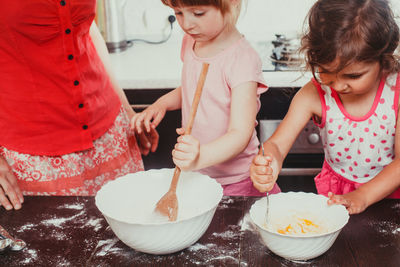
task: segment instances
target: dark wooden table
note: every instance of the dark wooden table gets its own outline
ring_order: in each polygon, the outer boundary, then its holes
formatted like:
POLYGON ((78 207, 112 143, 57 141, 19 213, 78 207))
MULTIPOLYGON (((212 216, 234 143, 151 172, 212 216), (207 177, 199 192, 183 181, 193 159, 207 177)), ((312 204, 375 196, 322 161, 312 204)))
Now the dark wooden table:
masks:
POLYGON ((180 252, 163 256, 149 255, 135 251, 118 240, 95 205, 93 197, 26 197, 22 209, 17 211, 6 211, 0 208, 0 224, 13 235, 26 241, 28 245, 24 250, 17 252, 7 250, 0 253, 0 266, 7 266, 306 266, 400 266, 400 200, 384 200, 372 206, 360 215, 353 215, 331 248, 322 256, 306 262, 292 262, 275 255, 262 245, 257 233, 252 228, 248 214, 248 210, 257 198, 247 197, 224 197, 219 206, 209 228, 196 244, 180 252))

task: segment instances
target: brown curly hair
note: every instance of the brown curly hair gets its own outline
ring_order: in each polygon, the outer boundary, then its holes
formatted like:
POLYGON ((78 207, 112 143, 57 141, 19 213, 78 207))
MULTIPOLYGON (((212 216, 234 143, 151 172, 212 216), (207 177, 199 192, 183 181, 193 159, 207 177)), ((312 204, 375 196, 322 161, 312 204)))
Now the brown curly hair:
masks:
POLYGON ((305 52, 307 65, 314 75, 318 66, 332 63, 336 58, 339 62, 335 71, 339 71, 348 65, 355 62, 379 62, 383 73, 389 74, 400 70, 399 58, 396 55, 395 51, 399 44, 399 28, 394 18, 394 15, 387 0, 318 0, 309 11, 308 16, 308 28, 302 38, 301 43, 301 51, 305 52))

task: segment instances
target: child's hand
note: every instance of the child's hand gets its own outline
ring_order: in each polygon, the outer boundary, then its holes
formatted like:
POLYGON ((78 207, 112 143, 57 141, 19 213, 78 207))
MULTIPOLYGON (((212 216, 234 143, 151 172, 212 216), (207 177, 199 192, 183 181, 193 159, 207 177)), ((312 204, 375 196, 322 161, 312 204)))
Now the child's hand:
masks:
POLYGON ((155 128, 151 126, 150 132, 148 132, 142 131, 139 135, 139 133, 135 131, 135 134, 138 146, 142 155, 148 155, 150 151, 155 152, 157 148, 159 139, 159 135, 155 128))
POLYGON ((274 178, 274 172, 271 166, 272 156, 268 155, 262 156, 263 155, 258 155, 254 157, 254 158, 252 163, 250 167, 250 177, 252 181, 255 188, 262 192, 267 192, 273 189, 277 176, 276 174, 274 178))
POLYGON ((200 154, 200 144, 198 140, 191 135, 184 135, 185 130, 182 128, 178 128, 176 132, 180 135, 177 140, 177 143, 172 151, 173 161, 181 170, 188 171, 195 169, 196 164, 200 154))
POLYGON ((338 195, 334 194, 331 192, 328 193, 329 200, 328 201, 328 205, 339 204, 344 205, 350 214, 357 214, 363 212, 367 207, 368 206, 366 201, 361 194, 360 196, 357 191, 355 191, 342 195, 338 195))
POLYGON ((131 124, 131 129, 133 129, 136 133, 141 134, 144 130, 148 133, 149 133, 156 128, 161 121, 165 115, 166 111, 166 109, 155 103, 154 103, 143 111, 139 113, 136 113, 131 119, 130 126, 131 124))

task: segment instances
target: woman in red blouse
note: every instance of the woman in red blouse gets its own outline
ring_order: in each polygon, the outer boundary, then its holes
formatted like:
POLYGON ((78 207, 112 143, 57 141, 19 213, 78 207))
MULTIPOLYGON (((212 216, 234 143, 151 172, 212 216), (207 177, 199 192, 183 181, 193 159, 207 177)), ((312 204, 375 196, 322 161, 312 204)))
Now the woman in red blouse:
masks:
POLYGON ((105 182, 128 173, 143 170, 143 166, 140 151, 145 154, 156 149, 158 138, 157 132, 153 131, 147 136, 141 135, 138 148, 134 134, 129 130, 129 121, 134 114, 122 90, 111 73, 108 54, 103 40, 93 20, 95 15, 95 0, 38 0, 32 1, 16 0, 10 1, 0 0, 0 194, 0 204, 7 209, 19 209, 23 200, 23 195, 94 195, 105 182))

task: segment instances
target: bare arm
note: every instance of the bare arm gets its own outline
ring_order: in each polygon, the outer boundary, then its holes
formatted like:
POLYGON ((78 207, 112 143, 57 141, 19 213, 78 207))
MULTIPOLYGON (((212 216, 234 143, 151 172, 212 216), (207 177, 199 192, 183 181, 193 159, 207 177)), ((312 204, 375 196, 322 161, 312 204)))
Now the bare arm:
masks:
MULTIPOLYGON (((246 82, 232 89, 231 111, 230 116, 229 126, 226 134, 207 144, 200 145, 197 139, 190 135, 186 135, 180 136, 173 152, 174 161, 176 165, 185 170, 201 169, 210 166, 224 162, 236 156, 246 148, 249 142, 254 130, 257 111, 257 82, 246 82)), ((184 129, 178 129, 178 134, 184 134, 184 129)))
POLYGON ((257 82, 246 82, 232 89, 232 94, 230 120, 227 133, 219 138, 208 144, 206 144, 200 147, 200 154, 196 169, 200 169, 206 167, 221 163, 233 158, 243 151, 247 147, 254 130, 257 112, 257 82))
POLYGON ((321 108, 319 95, 314 85, 310 82, 299 90, 291 102, 288 112, 274 133, 264 144, 265 157, 257 155, 253 160, 250 170, 251 178, 255 187, 262 192, 270 191, 277 179, 284 160, 300 132, 313 115, 321 118, 321 108))
POLYGON ((144 128, 148 132, 156 128, 161 121, 165 115, 166 111, 176 110, 181 108, 181 87, 179 87, 161 97, 157 101, 147 108, 142 112, 134 115, 131 120, 131 126, 136 132, 140 133, 144 132, 144 128))

